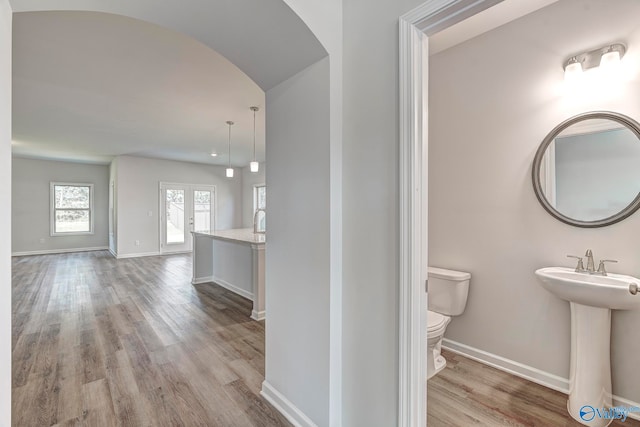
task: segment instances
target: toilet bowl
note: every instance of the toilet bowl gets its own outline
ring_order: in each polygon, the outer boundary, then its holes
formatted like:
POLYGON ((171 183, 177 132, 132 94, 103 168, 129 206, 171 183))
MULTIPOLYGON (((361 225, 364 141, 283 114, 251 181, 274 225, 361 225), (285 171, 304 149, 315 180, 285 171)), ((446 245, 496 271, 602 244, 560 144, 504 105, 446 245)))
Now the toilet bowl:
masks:
POLYGON ((451 320, 451 316, 457 316, 463 313, 466 306, 470 277, 470 273, 444 269, 429 266, 428 271, 429 282, 428 287, 427 339, 427 380, 446 368, 446 360, 441 354, 442 341, 447 327, 451 320))
POLYGON ((432 311, 428 311, 427 346, 428 344, 427 365, 427 379, 429 379, 446 367, 446 360, 441 354, 441 345, 444 334, 451 318, 432 311))

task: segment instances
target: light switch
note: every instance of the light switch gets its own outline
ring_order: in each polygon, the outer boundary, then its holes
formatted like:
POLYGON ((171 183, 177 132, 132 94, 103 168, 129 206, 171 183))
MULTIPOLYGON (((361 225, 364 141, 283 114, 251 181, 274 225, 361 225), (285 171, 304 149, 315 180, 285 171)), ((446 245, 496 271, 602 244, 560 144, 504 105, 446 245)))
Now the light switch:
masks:
POLYGON ((148 216, 151 217, 153 216, 153 211, 148 211, 148 216))

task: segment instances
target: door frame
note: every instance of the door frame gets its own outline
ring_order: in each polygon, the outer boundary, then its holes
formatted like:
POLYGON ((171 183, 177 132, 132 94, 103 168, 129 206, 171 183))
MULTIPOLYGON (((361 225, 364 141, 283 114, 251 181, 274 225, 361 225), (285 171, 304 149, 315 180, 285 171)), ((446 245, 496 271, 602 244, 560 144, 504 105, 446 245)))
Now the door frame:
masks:
POLYGON ((427 394, 426 379, 427 325, 428 205, 428 37, 504 0, 429 0, 399 18, 399 134, 400 154, 399 175, 400 257, 399 280, 399 354, 398 427, 422 427, 426 426, 427 394))
MULTIPOLYGON (((169 251, 164 250, 164 244, 166 239, 164 226, 165 226, 163 218, 166 214, 163 210, 165 199, 164 201, 163 190, 165 186, 180 186, 185 187, 187 192, 191 192, 201 190, 206 190, 211 189, 213 192, 213 202, 212 215, 213 217, 211 222, 212 230, 216 230, 217 212, 217 187, 213 184, 195 184, 171 182, 159 181, 158 204, 158 253, 162 255, 181 253, 190 253, 193 249, 193 240, 190 236, 191 242, 191 249, 187 250, 169 251)), ((185 205, 187 198, 185 193, 185 205)), ((193 197, 191 197, 191 202, 193 202, 193 197)), ((187 233, 191 233, 190 229, 187 233)))

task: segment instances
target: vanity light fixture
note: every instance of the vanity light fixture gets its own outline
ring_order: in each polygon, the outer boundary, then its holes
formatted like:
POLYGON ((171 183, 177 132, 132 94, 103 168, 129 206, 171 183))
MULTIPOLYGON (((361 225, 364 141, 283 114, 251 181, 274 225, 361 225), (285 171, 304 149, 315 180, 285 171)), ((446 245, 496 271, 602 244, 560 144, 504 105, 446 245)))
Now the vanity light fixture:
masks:
POLYGON ((255 173, 259 172, 259 163, 256 159, 256 113, 260 109, 256 106, 249 107, 253 112, 253 159, 250 163, 250 172, 255 173))
POLYGON ((575 81, 582 74, 583 70, 581 62, 578 61, 576 57, 571 57, 565 64, 564 68, 565 72, 564 77, 566 81, 575 81))
POLYGON ((235 123, 232 121, 228 121, 226 122, 229 127, 229 132, 228 153, 228 166, 226 169, 226 177, 229 178, 233 178, 234 174, 234 170, 231 166, 231 126, 235 123))
POLYGON ((620 61, 626 52, 626 46, 620 42, 609 45, 573 56, 566 60, 563 67, 565 72, 565 80, 569 81, 574 80, 580 76, 582 72, 592 68, 599 67, 603 70, 610 70, 614 69, 619 65, 620 61))
POLYGON ((219 155, 215 152, 212 152, 210 155, 213 157, 217 157, 219 155))

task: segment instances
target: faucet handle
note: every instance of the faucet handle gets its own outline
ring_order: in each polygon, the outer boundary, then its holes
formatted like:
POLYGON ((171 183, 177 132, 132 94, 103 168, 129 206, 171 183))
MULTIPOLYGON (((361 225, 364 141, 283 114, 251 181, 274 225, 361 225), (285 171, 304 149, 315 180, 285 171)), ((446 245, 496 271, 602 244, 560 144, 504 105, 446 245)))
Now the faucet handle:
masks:
POLYGON ((605 266, 605 263, 609 262, 612 263, 616 263, 619 261, 615 260, 606 260, 606 259, 600 261, 597 273, 602 275, 604 276, 608 275, 607 274, 605 266))
POLYGON ((592 250, 591 249, 587 249, 587 251, 586 251, 584 256, 590 257, 588 256, 593 256, 592 250))
POLYGON ((572 255, 567 255, 568 258, 573 258, 578 260, 577 265, 575 269, 575 272, 584 272, 586 271, 584 267, 583 261, 583 257, 572 255))

